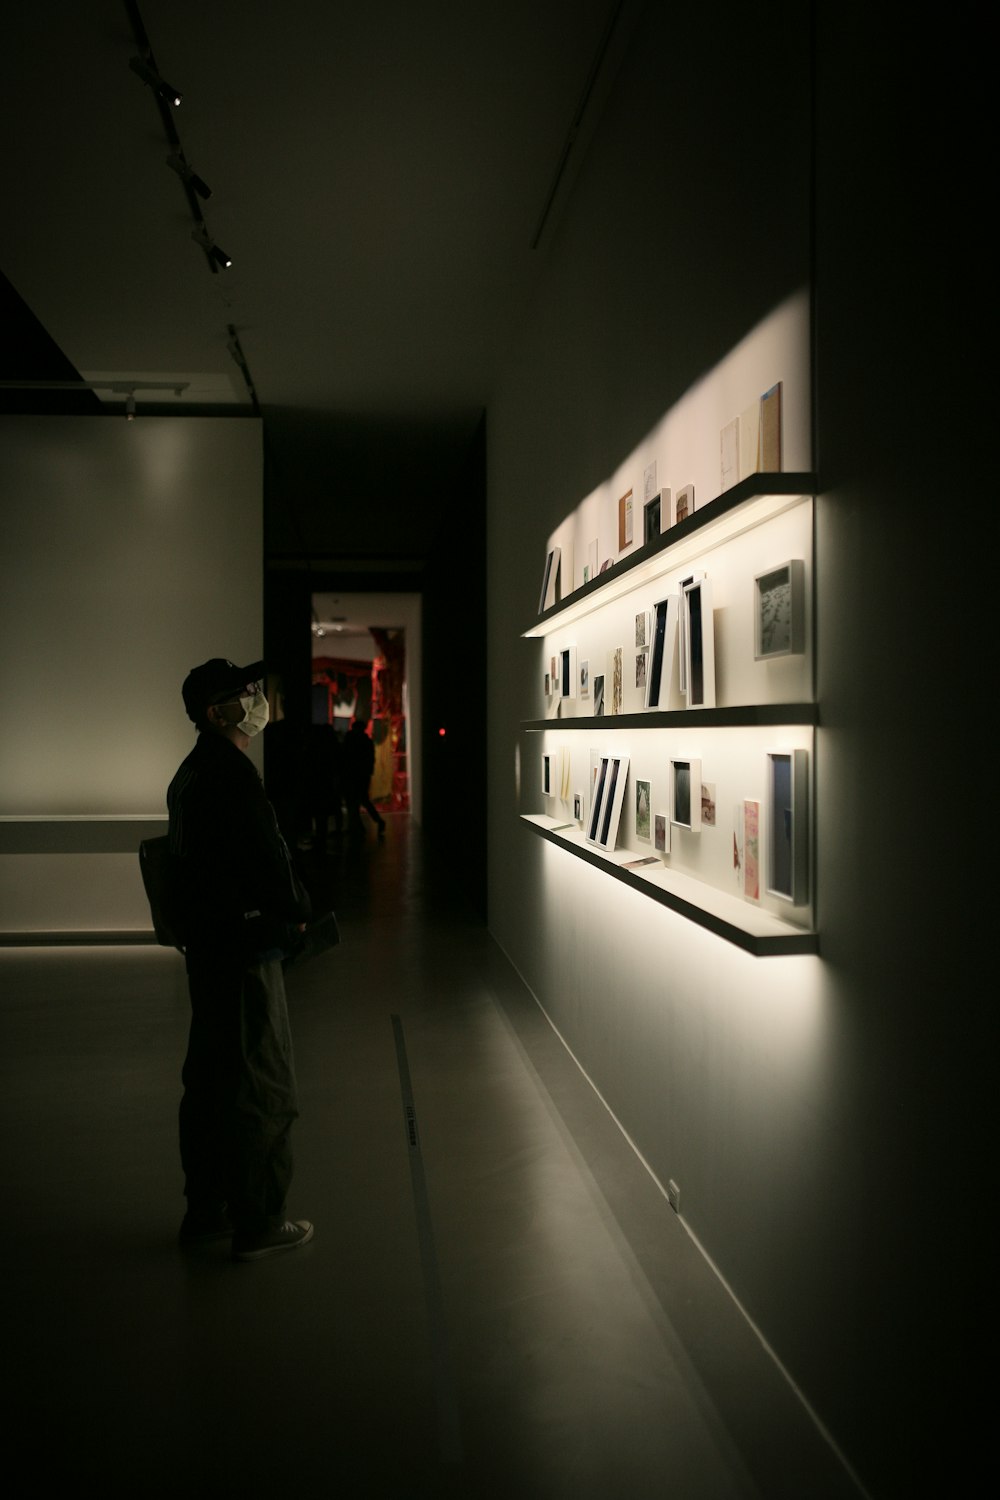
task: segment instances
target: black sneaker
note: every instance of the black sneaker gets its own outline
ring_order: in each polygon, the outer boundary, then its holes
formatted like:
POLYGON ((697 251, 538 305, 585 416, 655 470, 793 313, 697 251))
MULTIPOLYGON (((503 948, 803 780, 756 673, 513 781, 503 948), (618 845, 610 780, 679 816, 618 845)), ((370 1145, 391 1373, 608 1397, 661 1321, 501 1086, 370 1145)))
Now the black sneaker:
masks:
POLYGON ((313 1237, 314 1227, 309 1221, 287 1221, 279 1227, 256 1235, 238 1234, 233 1237, 232 1255, 235 1260, 253 1260, 296 1248, 306 1243, 313 1237))

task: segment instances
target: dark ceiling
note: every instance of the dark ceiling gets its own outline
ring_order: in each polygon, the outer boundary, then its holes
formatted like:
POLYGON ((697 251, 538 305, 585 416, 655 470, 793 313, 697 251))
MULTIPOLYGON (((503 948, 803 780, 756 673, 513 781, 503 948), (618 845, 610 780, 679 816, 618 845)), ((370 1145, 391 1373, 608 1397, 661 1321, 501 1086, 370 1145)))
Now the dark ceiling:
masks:
POLYGON ((0 389, 0 410, 73 410, 100 401, 121 412, 129 384, 136 386, 137 411, 252 412, 255 396, 285 484, 306 503, 371 498, 390 478, 427 490, 457 468, 488 399, 499 362, 532 290, 638 9, 624 0, 391 0, 362 4, 325 0, 139 0, 57 0, 16 10, 4 23, 4 199, 0 267, 10 284, 0 378, 7 382, 74 377, 121 386, 98 394, 0 389), (184 96, 174 110, 129 63, 138 56, 184 96), (217 272, 191 232, 200 227, 233 261, 217 272), (212 189, 203 200, 166 161, 173 154, 212 189))

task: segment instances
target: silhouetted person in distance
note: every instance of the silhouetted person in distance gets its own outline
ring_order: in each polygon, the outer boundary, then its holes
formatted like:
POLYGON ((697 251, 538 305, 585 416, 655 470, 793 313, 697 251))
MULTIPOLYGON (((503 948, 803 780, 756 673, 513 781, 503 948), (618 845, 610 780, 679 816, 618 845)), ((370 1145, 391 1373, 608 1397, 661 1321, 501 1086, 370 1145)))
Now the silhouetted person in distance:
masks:
POLYGON ((322 854, 327 848, 329 821, 332 815, 336 832, 340 834, 343 830, 342 744, 334 726, 328 723, 310 724, 307 742, 308 752, 306 759, 306 788, 309 810, 314 827, 313 850, 322 854))
POLYGON ((170 849, 175 868, 191 1006, 191 1019, 179 1119, 187 1210, 180 1231, 181 1244, 191 1246, 231 1235, 233 1259, 253 1260, 298 1247, 313 1236, 311 1223, 285 1219, 286 1196, 292 1177, 290 1131, 298 1110, 282 965, 310 914, 310 899, 295 875, 290 855, 255 767, 244 752, 268 719, 268 702, 261 689, 263 662, 241 668, 224 659, 213 659, 190 671, 181 688, 186 711, 198 730, 197 742, 172 779, 167 795, 170 849))
POLYGON ((370 786, 375 760, 375 748, 362 720, 354 718, 344 742, 343 757, 344 793, 351 829, 357 832, 362 828, 360 812, 363 808, 376 825, 380 838, 384 833, 386 824, 370 799, 370 786))

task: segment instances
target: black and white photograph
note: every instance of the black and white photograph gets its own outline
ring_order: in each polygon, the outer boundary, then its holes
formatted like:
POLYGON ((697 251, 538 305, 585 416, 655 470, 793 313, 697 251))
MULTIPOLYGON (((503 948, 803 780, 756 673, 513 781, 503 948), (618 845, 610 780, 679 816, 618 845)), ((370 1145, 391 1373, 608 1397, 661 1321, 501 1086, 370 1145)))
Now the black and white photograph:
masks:
POLYGON ((805 649, 804 567, 801 559, 792 559, 765 573, 757 575, 754 581, 755 629, 755 659, 760 660, 802 654, 805 649))

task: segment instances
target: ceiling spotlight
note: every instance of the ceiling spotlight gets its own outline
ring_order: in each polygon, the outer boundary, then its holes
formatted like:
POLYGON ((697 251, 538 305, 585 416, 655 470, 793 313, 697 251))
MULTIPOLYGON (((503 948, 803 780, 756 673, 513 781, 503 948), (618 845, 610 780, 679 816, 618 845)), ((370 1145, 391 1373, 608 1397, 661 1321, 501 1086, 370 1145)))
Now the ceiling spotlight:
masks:
POLYGON ((202 199, 207 200, 211 195, 211 190, 201 177, 197 174, 186 160, 181 152, 170 154, 166 159, 167 163, 202 199))
POLYGON ((174 107, 179 107, 183 96, 163 80, 154 66, 142 57, 137 56, 130 59, 129 66, 147 85, 151 87, 157 96, 174 107))
POLYGON ((232 264, 231 258, 213 241, 204 228, 196 228, 191 231, 192 237, 205 251, 212 261, 224 268, 229 268, 232 264))

